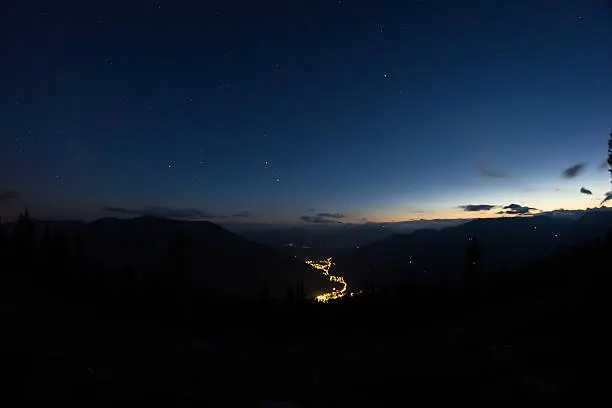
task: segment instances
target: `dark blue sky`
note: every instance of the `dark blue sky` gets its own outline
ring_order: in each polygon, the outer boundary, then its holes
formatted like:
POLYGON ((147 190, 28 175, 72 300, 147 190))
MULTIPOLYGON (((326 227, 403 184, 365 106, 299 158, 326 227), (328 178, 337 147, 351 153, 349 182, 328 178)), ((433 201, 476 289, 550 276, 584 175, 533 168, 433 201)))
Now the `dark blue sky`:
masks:
POLYGON ((507 205, 513 203, 545 210, 595 206, 610 186, 603 163, 612 116, 612 3, 606 0, 560 1, 529 0, 281 1, 163 1, 51 2, 14 0, 0 6, 1 87, 0 98, 0 212, 11 218, 26 202, 40 216, 82 218, 145 212, 220 220, 288 222, 327 221, 379 221, 495 215, 496 210, 466 213, 459 206, 471 204, 507 205), (562 178, 563 169, 585 162, 584 171, 573 178, 562 178), (594 191, 592 197, 578 192, 582 186, 594 191), (317 213, 342 214, 343 218, 321 216, 317 213))

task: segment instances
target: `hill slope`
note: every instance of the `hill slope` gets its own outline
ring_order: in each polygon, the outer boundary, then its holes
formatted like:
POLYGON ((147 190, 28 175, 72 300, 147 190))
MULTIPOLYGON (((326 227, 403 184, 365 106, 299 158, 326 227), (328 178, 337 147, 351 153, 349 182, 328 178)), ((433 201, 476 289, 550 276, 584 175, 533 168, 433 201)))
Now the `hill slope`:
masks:
MULTIPOLYGON (((270 247, 258 244, 230 232, 215 224, 205 221, 199 222, 183 221, 150 217, 140 217, 131 219, 106 218, 80 225, 76 229, 73 223, 69 225, 70 232, 76 232, 82 240, 86 257, 113 268, 129 267, 146 274, 166 271, 171 261, 171 248, 179 243, 179 237, 183 237, 184 255, 190 280, 194 286, 204 286, 216 293, 224 295, 251 298, 259 297, 262 289, 266 286, 272 296, 282 298, 289 285, 294 291, 299 281, 303 281, 307 296, 313 296, 324 288, 327 283, 315 270, 295 259, 283 256, 270 247)), ((51 229, 62 230, 61 223, 53 223, 51 229)))
POLYGON ((590 240, 603 237, 612 223, 612 210, 589 210, 577 219, 543 216, 482 219, 474 220, 461 225, 440 230, 423 230, 408 234, 396 235, 359 249, 337 260, 339 273, 345 275, 353 285, 373 284, 379 286, 418 281, 456 280, 462 272, 470 237, 476 237, 482 250, 482 264, 485 272, 496 272, 503 268, 508 269, 521 266, 527 263, 553 254, 558 248, 569 247, 590 240))

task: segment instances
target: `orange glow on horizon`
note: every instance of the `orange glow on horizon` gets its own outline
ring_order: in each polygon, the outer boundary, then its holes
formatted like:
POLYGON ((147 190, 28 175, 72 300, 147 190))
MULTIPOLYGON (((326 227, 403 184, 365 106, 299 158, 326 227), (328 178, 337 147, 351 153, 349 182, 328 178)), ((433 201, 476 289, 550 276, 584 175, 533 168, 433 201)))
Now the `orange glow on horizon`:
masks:
POLYGON ((439 212, 433 212, 426 214, 412 214, 404 212, 403 214, 384 215, 379 217, 368 218, 367 222, 382 223, 417 221, 456 220, 464 220, 468 221, 474 219, 502 218, 519 217, 527 217, 546 212, 558 210, 585 211, 589 209, 600 208, 610 208, 604 204, 603 206, 597 205, 580 208, 573 208, 570 206, 563 206, 545 207, 533 212, 532 214, 519 215, 507 214, 497 214, 502 208, 497 208, 490 211, 469 212, 458 209, 453 211, 448 211, 443 213, 439 212))

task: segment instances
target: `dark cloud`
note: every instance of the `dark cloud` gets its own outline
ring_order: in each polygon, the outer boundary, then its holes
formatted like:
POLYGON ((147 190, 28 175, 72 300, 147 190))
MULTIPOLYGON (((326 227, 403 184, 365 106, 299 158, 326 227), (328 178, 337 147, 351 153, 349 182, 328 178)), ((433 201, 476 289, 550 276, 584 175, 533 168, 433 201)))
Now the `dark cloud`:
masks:
POLYGON ((612 191, 610 191, 605 193, 605 196, 600 205, 602 205, 606 202, 610 200, 612 200, 612 191))
POLYGON ((15 190, 10 189, 6 189, 0 188, 0 204, 4 204, 12 202, 18 200, 20 197, 19 193, 15 190))
POLYGON ((163 218, 175 218, 193 220, 210 219, 215 217, 215 215, 198 209, 180 208, 176 208, 161 206, 148 206, 150 207, 136 208, 112 207, 103 207, 104 211, 119 214, 141 216, 153 216, 163 218))
POLYGON ((253 216, 251 215, 254 215, 247 211, 240 211, 231 215, 233 216, 231 217, 238 217, 247 218, 253 216))
POLYGON ((313 212, 316 210, 313 208, 309 208, 308 210, 309 212, 313 212))
POLYGON ((516 204, 510 204, 510 205, 503 207, 502 211, 499 211, 498 214, 524 215, 532 214, 533 210, 537 211, 537 209, 531 207, 523 206, 516 204))
POLYGON ((318 216, 301 216, 300 219, 305 222, 309 223, 318 224, 336 224, 341 223, 341 222, 334 219, 331 219, 318 216))
POLYGON ((580 192, 581 193, 588 195, 592 195, 592 191, 583 187, 581 187, 580 192))
POLYGON ((507 174, 490 168, 486 163, 482 163, 478 165, 478 170, 482 176, 492 178, 507 178, 508 176, 507 174))
POLYGON ((345 217, 345 215, 340 213, 321 213, 317 214, 317 217, 323 218, 340 219, 345 217))
POLYGON ((477 205, 472 204, 468 205, 463 205, 458 207, 460 208, 467 212, 468 212, 489 211, 497 206, 493 205, 481 204, 477 205))
POLYGON ((581 173, 582 173, 586 166, 586 164, 584 163, 579 163, 568 168, 563 171, 563 177, 568 179, 573 178, 577 176, 581 173))

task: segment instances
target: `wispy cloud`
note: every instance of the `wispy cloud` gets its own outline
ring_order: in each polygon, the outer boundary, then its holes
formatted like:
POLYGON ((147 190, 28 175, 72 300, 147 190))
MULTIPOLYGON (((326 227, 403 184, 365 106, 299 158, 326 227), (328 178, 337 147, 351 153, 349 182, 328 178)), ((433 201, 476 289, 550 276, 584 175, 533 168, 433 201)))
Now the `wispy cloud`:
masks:
POLYGON ((492 178, 506 178, 509 176, 505 173, 491 168, 485 163, 480 163, 478 166, 478 170, 481 175, 485 177, 492 178))
POLYGON ((236 217, 247 218, 252 216, 253 214, 247 211, 240 211, 233 214, 232 213, 232 217, 236 217))
POLYGON ((317 214, 317 216, 322 218, 341 219, 345 217, 345 215, 340 213, 321 213, 317 214))
POLYGON ((495 205, 481 204, 476 205, 472 204, 467 204, 469 205, 462 205, 458 207, 460 208, 467 212, 468 212, 489 211, 494 208, 498 206, 495 205))
POLYGON ((576 177, 583 172, 586 166, 586 164, 584 163, 580 163, 569 167, 563 171, 562 175, 563 177, 568 179, 576 177))
POLYGON ((592 195, 592 191, 588 189, 584 188, 586 187, 581 187, 580 192, 580 193, 588 195, 592 195))
POLYGON ((11 189, 0 188, 0 204, 6 204, 10 203, 19 199, 20 197, 19 193, 15 190, 11 189))
POLYGON ((210 219, 215 218, 215 215, 199 209, 183 208, 177 208, 162 206, 151 206, 139 208, 135 208, 115 207, 107 206, 102 209, 107 212, 119 214, 141 216, 151 216, 163 218, 175 218, 193 220, 210 219))
POLYGON ((605 196, 600 205, 602 205, 606 202, 610 200, 612 200, 612 191, 610 191, 605 193, 605 196))
POLYGON ((334 219, 317 216, 309 216, 305 215, 300 217, 301 220, 307 223, 320 224, 340 224, 341 222, 334 219))
POLYGON ((526 206, 522 206, 518 204, 511 204, 504 207, 503 207, 502 211, 499 211, 498 214, 522 215, 527 215, 532 214, 532 211, 538 211, 538 209, 526 206))

